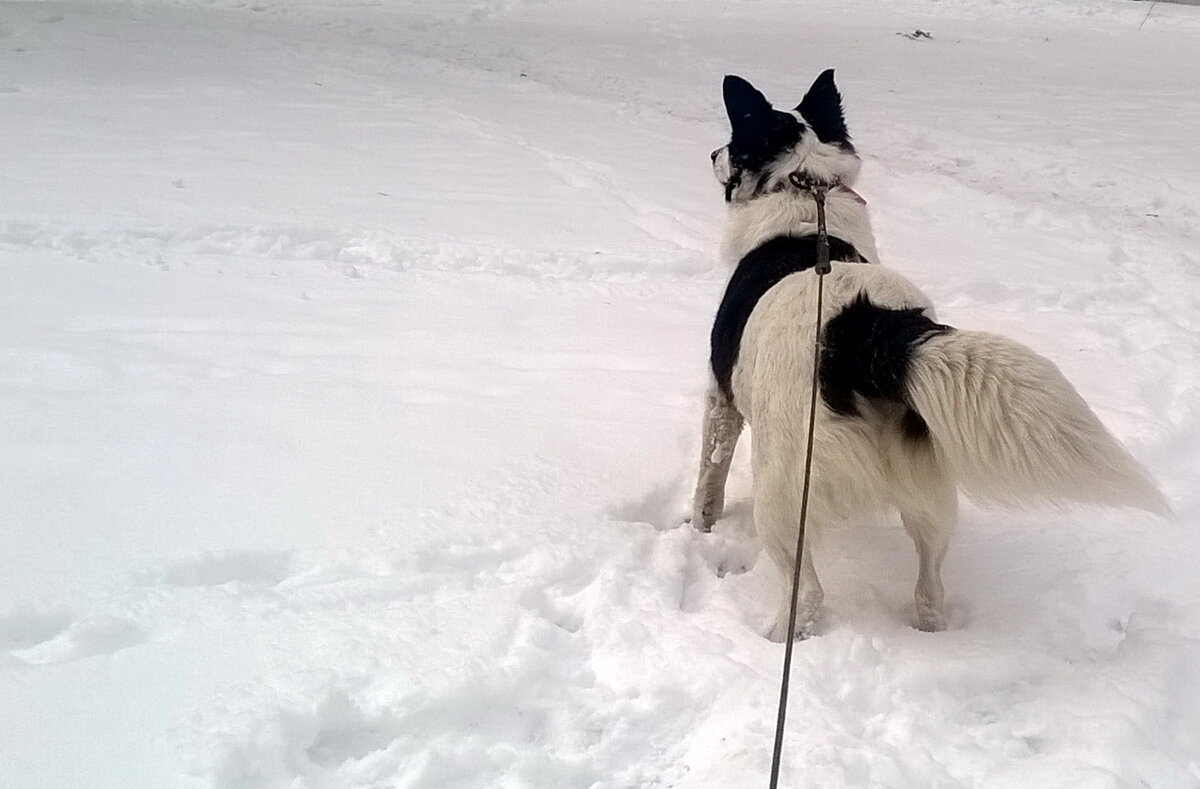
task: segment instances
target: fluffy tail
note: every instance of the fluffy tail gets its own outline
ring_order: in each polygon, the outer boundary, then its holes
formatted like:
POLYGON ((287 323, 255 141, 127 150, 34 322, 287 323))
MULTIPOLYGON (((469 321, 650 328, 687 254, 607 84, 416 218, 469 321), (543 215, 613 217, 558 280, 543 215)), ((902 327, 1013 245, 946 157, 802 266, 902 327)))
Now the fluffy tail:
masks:
POLYGON ((927 423, 936 450, 970 496, 1016 505, 1036 500, 1053 503, 1071 501, 1137 508, 1166 516, 1171 510, 1150 476, 1108 431, 1052 362, 1008 338, 980 332, 952 331, 932 336, 913 349, 904 383, 906 401, 927 423))

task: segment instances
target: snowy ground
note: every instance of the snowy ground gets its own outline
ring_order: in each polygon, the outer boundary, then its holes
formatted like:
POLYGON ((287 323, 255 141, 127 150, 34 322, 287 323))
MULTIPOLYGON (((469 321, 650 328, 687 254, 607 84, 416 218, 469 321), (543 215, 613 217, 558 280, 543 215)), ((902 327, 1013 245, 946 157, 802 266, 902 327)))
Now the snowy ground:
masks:
POLYGON ((693 474, 708 325, 724 282, 714 258, 722 207, 706 154, 726 139, 718 82, 730 70, 793 102, 821 68, 837 66, 885 261, 926 287, 948 323, 1007 332, 1055 359, 1108 423, 1162 482, 1179 516, 1168 524, 1130 513, 966 511, 945 572, 955 627, 933 636, 907 627, 916 555, 896 522, 849 524, 824 536, 817 554, 830 609, 822 634, 797 648, 784 777, 790 787, 1200 787, 1200 13, 1198 7, 1143 4, 1081 0, 558 2, 69 2, 0 3, 0 539, 0 787, 721 787, 765 785, 782 648, 760 636, 774 608, 775 576, 753 537, 744 463, 731 480, 732 514, 709 536, 680 527, 693 474))

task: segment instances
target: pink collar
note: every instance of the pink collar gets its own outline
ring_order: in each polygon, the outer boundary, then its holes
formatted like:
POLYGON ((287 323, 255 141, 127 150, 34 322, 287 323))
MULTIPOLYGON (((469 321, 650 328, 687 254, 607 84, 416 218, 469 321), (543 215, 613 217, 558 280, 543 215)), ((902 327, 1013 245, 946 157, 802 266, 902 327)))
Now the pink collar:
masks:
POLYGON ((840 191, 847 193, 854 200, 864 206, 868 205, 866 199, 864 198, 854 190, 848 186, 839 183, 836 188, 840 191))

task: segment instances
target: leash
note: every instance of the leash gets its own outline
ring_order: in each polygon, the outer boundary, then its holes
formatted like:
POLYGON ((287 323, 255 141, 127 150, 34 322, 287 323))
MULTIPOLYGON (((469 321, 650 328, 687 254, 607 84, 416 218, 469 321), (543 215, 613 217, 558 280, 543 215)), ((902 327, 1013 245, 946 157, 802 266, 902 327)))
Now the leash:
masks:
POLYGON ((778 785, 790 679, 790 671, 795 635, 799 585, 809 497, 821 352, 821 325, 823 305, 823 277, 831 271, 829 246, 825 214, 825 197, 831 185, 810 179, 797 172, 789 174, 789 181, 798 189, 809 192, 815 200, 817 208, 817 262, 814 269, 817 275, 817 302, 814 338, 814 353, 807 439, 799 530, 793 572, 788 628, 783 665, 769 788, 777 789, 778 785))

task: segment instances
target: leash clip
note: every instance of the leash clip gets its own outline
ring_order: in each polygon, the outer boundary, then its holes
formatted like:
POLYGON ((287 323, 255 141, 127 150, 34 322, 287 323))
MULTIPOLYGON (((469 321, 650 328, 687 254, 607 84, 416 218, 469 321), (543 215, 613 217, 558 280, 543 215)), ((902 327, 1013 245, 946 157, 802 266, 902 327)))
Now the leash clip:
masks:
POLYGON ((814 270, 820 277, 831 272, 830 255, 825 212, 825 197, 831 186, 837 186, 836 182, 832 185, 812 178, 802 174, 798 171, 793 171, 788 177, 790 182, 797 188, 810 193, 816 202, 817 208, 817 260, 814 270))

